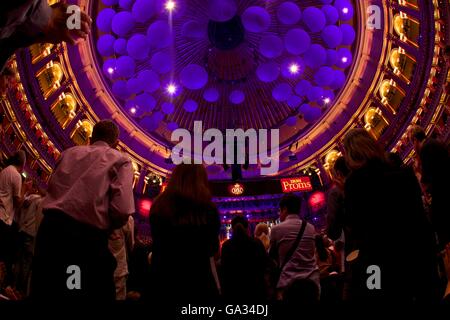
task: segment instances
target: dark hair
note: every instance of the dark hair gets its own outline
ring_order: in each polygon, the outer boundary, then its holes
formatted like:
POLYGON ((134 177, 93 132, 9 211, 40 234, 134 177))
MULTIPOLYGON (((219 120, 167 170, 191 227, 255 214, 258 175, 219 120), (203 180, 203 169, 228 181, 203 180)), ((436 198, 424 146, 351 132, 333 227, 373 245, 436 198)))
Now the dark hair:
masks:
POLYGON ((391 167, 395 169, 399 169, 403 166, 403 162, 399 154, 394 152, 389 152, 387 155, 387 159, 388 163, 391 167))
POLYGON ((343 176, 343 177, 347 177, 349 175, 350 171, 350 170, 348 167, 344 157, 343 156, 339 156, 334 163, 332 170, 334 175, 337 174, 339 174, 343 176))
POLYGON ((7 67, 5 67, 1 73, 1 76, 5 76, 10 77, 15 75, 15 74, 11 68, 7 67))
POLYGON ((248 221, 245 217, 241 216, 237 216, 233 218, 231 224, 233 231, 233 236, 247 236, 248 225, 248 221))
POLYGON ((324 239, 322 235, 316 235, 315 239, 315 243, 318 256, 320 260, 321 261, 325 261, 328 259, 329 255, 329 253, 326 248, 324 243, 324 239))
POLYGON ((410 140, 414 139, 420 142, 424 141, 426 138, 426 134, 423 128, 417 125, 415 125, 410 128, 408 133, 409 135, 410 140))
POLYGON ((359 168, 364 166, 371 160, 380 160, 384 162, 386 161, 384 151, 380 144, 364 129, 360 128, 349 130, 349 132, 345 135, 343 142, 345 150, 345 158, 348 166, 353 169, 359 168))
POLYGON ((208 177, 205 167, 200 164, 185 164, 183 163, 176 166, 172 174, 169 179, 166 192, 180 195, 195 202, 201 203, 210 202, 211 200, 211 193, 209 188, 208 177))
POLYGON ((20 150, 16 152, 10 157, 5 161, 5 166, 13 165, 14 166, 20 167, 25 165, 26 161, 26 155, 25 151, 21 150, 20 150))
POLYGON ((281 200, 279 205, 281 209, 286 208, 288 212, 288 214, 299 214, 301 209, 301 198, 293 194, 289 194, 284 196, 281 200))
POLYGON ((91 139, 91 143, 94 143, 98 141, 102 141, 107 143, 111 146, 113 146, 117 142, 119 134, 119 129, 118 127, 113 121, 109 120, 101 120, 101 121, 95 124, 93 130, 91 139))
POLYGON ((155 199, 150 211, 150 220, 155 214, 169 218, 174 224, 181 225, 202 225, 207 223, 208 218, 212 212, 218 212, 215 206, 211 199, 211 194, 209 188, 207 173, 205 168, 199 164, 181 164, 176 166, 168 181, 168 185, 164 192, 155 199))

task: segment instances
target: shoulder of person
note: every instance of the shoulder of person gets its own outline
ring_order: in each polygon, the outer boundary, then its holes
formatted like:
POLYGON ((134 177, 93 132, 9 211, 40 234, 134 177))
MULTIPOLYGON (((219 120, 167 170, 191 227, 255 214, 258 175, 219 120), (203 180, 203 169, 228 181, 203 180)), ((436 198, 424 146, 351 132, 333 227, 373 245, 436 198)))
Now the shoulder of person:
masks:
POLYGON ((89 146, 82 145, 80 146, 75 146, 68 148, 61 152, 61 157, 63 157, 67 155, 72 153, 79 152, 81 150, 89 148, 87 147, 89 146))
POLYGON ((307 223, 306 228, 305 232, 306 231, 307 232, 316 234, 317 232, 314 225, 310 223, 305 220, 303 220, 303 223, 307 223))
POLYGON ((272 227, 270 231, 270 237, 272 238, 276 237, 276 236, 281 228, 283 227, 283 222, 280 223, 272 227))
POLYGON ((126 154, 113 148, 109 148, 106 152, 112 155, 116 159, 116 163, 120 165, 131 165, 132 163, 132 162, 129 156, 126 154))
POLYGON ((16 182, 17 181, 22 182, 22 177, 20 173, 18 171, 14 166, 7 166, 9 167, 5 168, 8 177, 16 182))

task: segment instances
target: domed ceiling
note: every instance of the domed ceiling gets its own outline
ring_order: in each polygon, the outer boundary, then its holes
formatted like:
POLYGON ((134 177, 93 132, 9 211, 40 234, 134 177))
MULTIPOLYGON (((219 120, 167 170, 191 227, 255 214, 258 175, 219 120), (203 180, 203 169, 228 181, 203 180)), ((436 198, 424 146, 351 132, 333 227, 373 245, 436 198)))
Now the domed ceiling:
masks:
MULTIPOLYGON (((121 127, 120 149, 130 154, 135 165, 136 179, 142 181, 167 175, 174 166, 169 160, 172 147, 171 134, 177 128, 193 129, 194 121, 202 121, 204 129, 280 129, 280 176, 288 176, 311 167, 326 181, 328 166, 341 150, 340 142, 347 129, 354 127, 365 127, 390 150, 399 151, 406 162, 412 155, 406 141, 405 131, 413 122, 428 126, 427 131, 435 130, 446 111, 442 98, 446 74, 442 56, 442 48, 448 39, 444 31, 448 20, 446 6, 434 1, 391 1, 388 7, 385 1, 316 0, 80 0, 70 2, 79 5, 93 17, 94 23, 89 39, 74 46, 35 45, 18 53, 10 65, 18 71, 19 90, 8 93, 12 111, 25 128, 27 121, 35 122, 25 136, 33 136, 40 131, 48 152, 44 153, 45 171, 50 171, 59 153, 70 145, 87 143, 93 124, 101 118, 114 118, 121 127), (23 118, 13 110, 22 110, 29 113, 29 119, 23 118)), ((222 166, 212 165, 207 168, 212 179, 226 179, 231 176, 222 166)), ((243 173, 245 178, 260 178, 259 165, 252 165, 243 173)), ((31 138, 30 143, 42 142, 31 138)))
POLYGON ((238 127, 260 129, 282 128, 282 143, 287 142, 315 124, 334 104, 335 97, 343 87, 352 62, 356 33, 354 29, 354 9, 351 1, 305 1, 287 2, 283 1, 187 0, 169 1, 139 0, 135 2, 103 0, 99 5, 96 23, 98 29, 94 40, 105 84, 114 97, 118 106, 141 130, 167 146, 171 145, 170 132, 179 127, 192 130, 194 121, 202 121, 204 129, 215 128, 221 130, 238 127))
POLYGON ((295 1, 184 0, 172 1, 138 0, 134 2, 104 0, 93 7, 97 26, 92 45, 97 51, 91 54, 98 60, 97 66, 103 82, 117 107, 139 131, 168 150, 172 147, 171 132, 178 128, 193 130, 193 121, 202 121, 203 129, 214 128, 224 131, 230 128, 281 129, 280 141, 282 145, 290 144, 310 129, 335 106, 335 100, 344 86, 352 66, 356 40, 354 4, 349 0, 295 1))

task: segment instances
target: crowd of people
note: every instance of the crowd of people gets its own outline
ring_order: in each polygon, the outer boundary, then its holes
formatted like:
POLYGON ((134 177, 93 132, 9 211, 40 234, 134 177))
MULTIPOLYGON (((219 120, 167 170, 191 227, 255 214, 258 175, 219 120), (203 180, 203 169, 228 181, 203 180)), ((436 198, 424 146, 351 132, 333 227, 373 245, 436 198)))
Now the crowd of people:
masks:
POLYGON ((144 243, 135 230, 133 216, 135 212, 132 165, 128 157, 115 149, 119 134, 118 128, 112 121, 104 120, 95 124, 90 145, 73 147, 63 152, 45 190, 41 190, 22 175, 27 156, 21 150, 8 159, 0 173, 0 293, 2 299, 17 300, 27 298, 37 300, 51 296, 60 299, 128 300, 212 303, 220 301, 248 302, 253 301, 284 301, 291 304, 350 301, 373 301, 437 302, 449 299, 449 211, 444 196, 448 191, 449 157, 447 147, 436 139, 428 138, 418 126, 411 129, 410 137, 417 154, 416 163, 410 168, 395 160, 363 129, 353 129, 344 137, 344 155, 336 160, 331 171, 334 183, 328 191, 327 230, 317 230, 302 214, 302 198, 294 194, 286 194, 279 203, 279 223, 271 228, 265 223, 258 224, 253 231, 246 217, 238 215, 232 220, 232 237, 221 244, 219 238, 221 224, 218 210, 213 203, 206 170, 202 165, 180 164, 172 172, 167 188, 154 200, 150 213, 151 243, 144 243))

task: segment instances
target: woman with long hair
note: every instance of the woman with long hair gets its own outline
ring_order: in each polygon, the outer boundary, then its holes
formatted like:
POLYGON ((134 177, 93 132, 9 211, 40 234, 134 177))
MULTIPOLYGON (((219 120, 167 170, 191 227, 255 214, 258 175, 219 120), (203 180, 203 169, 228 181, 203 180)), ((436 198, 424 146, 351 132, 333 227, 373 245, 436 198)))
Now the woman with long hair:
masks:
POLYGON ((198 301, 203 302, 216 299, 219 292, 215 275, 215 267, 212 263, 212 259, 219 249, 219 237, 220 221, 217 209, 211 200, 207 174, 205 169, 202 165, 192 164, 180 164, 174 170, 169 179, 168 185, 165 191, 155 199, 150 212, 150 220, 153 242, 151 291, 155 299, 165 301, 183 302, 198 301))
POLYGON ((351 230, 353 251, 347 258, 352 269, 352 296, 362 299, 379 299, 383 301, 392 300, 410 301, 430 300, 436 297, 435 285, 437 277, 432 233, 424 211, 419 184, 412 171, 401 168, 395 168, 389 164, 381 146, 363 129, 353 129, 344 138, 344 156, 348 165, 352 171, 345 182, 346 220, 351 230), (368 279, 375 272, 381 273, 368 279))

